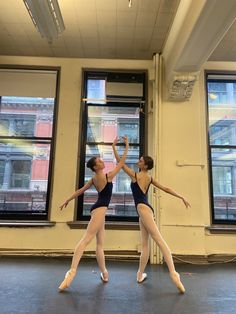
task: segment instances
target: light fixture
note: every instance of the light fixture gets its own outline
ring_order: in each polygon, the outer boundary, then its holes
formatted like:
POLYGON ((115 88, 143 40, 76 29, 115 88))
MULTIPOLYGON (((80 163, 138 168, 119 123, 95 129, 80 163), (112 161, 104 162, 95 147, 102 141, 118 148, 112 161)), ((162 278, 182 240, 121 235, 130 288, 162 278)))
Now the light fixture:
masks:
POLYGON ((47 38, 50 43, 55 39, 56 39, 61 32, 64 31, 65 27, 63 20, 57 0, 23 0, 31 18, 36 29, 40 32, 41 36, 47 38))
POLYGON ((131 8, 132 6, 132 0, 128 0, 128 7, 131 8))
POLYGON ((212 93, 208 93, 210 99, 214 100, 217 99, 218 95, 217 97, 217 94, 212 93))

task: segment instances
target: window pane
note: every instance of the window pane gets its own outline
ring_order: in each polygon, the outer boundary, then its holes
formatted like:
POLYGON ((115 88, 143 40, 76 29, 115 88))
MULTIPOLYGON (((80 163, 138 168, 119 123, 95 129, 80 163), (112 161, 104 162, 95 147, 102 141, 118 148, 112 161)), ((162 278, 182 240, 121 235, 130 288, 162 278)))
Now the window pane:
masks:
POLYGON ((236 220, 236 162, 235 164, 236 156, 236 149, 231 149, 226 152, 225 153, 225 149, 216 148, 212 148, 211 151, 212 161, 213 181, 213 185, 214 209, 215 219, 220 220, 236 220))
POLYGON ((19 140, 15 139, 13 140, 5 140, 0 141, 0 158, 5 159, 0 161, 0 210, 7 211, 35 211, 44 212, 46 209, 46 196, 48 184, 49 163, 50 149, 50 143, 32 143, 31 141, 19 140))
POLYGON ((1 76, 2 84, 1 86, 2 92, 0 99, 0 216, 4 219, 46 219, 48 211, 46 207, 49 197, 48 180, 50 157, 53 129, 56 85, 57 71, 49 70, 26 70, 12 69, 8 70, 4 69, 1 76))
MULTIPOLYGON (((210 142, 212 182, 213 214, 213 223, 227 222, 236 222, 236 166, 235 162, 236 158, 236 89, 236 83, 232 82, 232 77, 229 82, 226 75, 218 75, 218 81, 208 81, 208 100, 209 122, 209 138, 210 142), (218 148, 212 147, 217 144, 218 148)), ((208 79, 212 77, 209 73, 208 79)))
POLYGON ((88 106, 88 115, 87 138, 87 142, 106 142, 104 143, 112 142, 116 136, 120 136, 119 137, 127 135, 129 138, 130 143, 139 143, 139 131, 140 127, 139 122, 139 108, 137 107, 117 106, 113 107, 99 106, 88 106))
POLYGON ((88 102, 96 104, 101 104, 105 103, 104 99, 106 99, 105 83, 106 83, 105 79, 88 79, 87 82, 87 99, 89 99, 88 102))
POLYGON ((5 160, 0 160, 0 190, 2 188, 4 176, 5 168, 5 160))
POLYGON ((87 142, 101 142, 101 118, 99 117, 95 117, 91 116, 88 120, 87 133, 87 142))
POLYGON ((234 83, 217 83, 208 83, 208 92, 209 114, 209 121, 210 143, 212 145, 236 145, 236 102, 234 88, 235 90, 234 83))
MULTIPOLYGON (((131 191, 130 186, 131 179, 130 178, 122 169, 117 175, 117 183, 116 188, 117 192, 129 192, 131 191)), ((127 164, 128 167, 132 169, 136 172, 137 172, 137 169, 135 163, 133 164, 127 164)))
POLYGON ((0 113, 0 135, 3 136, 7 136, 9 133, 9 120, 5 119, 2 119, 1 116, 1 111, 0 113))
POLYGON ((10 136, 33 137, 52 137, 52 128, 54 108, 54 98, 24 97, 2 97, 1 101, 0 122, 0 136, 10 136))
POLYGON ((136 120, 134 117, 131 121, 131 119, 125 119, 119 118, 118 123, 118 136, 120 137, 124 136, 128 136, 130 144, 131 143, 139 143, 139 120, 137 116, 136 120))
MULTIPOLYGON (((122 171, 114 178, 113 183, 113 195, 108 210, 107 215, 118 216, 124 216, 137 217, 137 213, 135 208, 131 191, 130 186, 130 178, 122 171)), ((86 145, 86 163, 92 156, 97 156, 103 159, 105 163, 104 173, 111 171, 116 165, 116 161, 113 155, 112 147, 104 145, 86 145)), ((97 198, 97 192, 94 187, 87 190, 84 194, 84 208, 83 215, 89 215, 91 206, 96 202, 97 198)), ((129 147, 129 155, 127 159, 127 162, 130 167, 136 171, 138 170, 135 164, 136 164, 139 158, 139 147, 129 147)), ((85 177, 85 181, 87 181, 95 174, 87 168, 86 168, 85 177)), ((121 157, 124 151, 124 146, 118 146, 118 152, 121 157)))
POLYGON ((214 105, 223 104, 227 103, 227 88, 226 83, 220 82, 219 83, 215 82, 213 83, 208 83, 208 88, 209 104, 214 105))

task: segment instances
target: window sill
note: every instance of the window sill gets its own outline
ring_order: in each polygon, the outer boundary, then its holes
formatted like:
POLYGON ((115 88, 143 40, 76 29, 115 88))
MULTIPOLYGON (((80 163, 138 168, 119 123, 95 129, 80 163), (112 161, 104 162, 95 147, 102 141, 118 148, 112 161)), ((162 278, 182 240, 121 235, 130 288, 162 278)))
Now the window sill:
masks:
POLYGON ((16 220, 0 220, 0 227, 20 227, 24 227, 22 228, 29 227, 51 227, 55 226, 56 222, 50 221, 38 221, 20 220, 22 221, 16 220))
MULTIPOLYGON (((106 220, 105 225, 105 229, 108 230, 139 230, 139 223, 137 222, 107 222, 106 220)), ((68 226, 72 229, 86 229, 88 224, 88 221, 70 221, 66 223, 68 224, 68 226)))
POLYGON ((205 228, 208 231, 212 234, 236 234, 236 225, 212 225, 214 226, 209 226, 205 228))

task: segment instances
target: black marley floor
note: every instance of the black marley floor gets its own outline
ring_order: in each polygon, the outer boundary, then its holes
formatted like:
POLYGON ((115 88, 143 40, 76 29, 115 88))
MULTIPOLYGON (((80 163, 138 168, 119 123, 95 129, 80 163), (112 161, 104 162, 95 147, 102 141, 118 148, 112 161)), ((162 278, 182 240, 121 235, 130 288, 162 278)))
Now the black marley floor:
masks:
POLYGON ((147 269, 148 279, 142 284, 136 284, 136 274, 138 262, 107 261, 107 267, 110 273, 110 282, 104 285, 100 279, 96 261, 92 259, 82 260, 76 277, 70 287, 65 291, 59 294, 57 288, 70 264, 70 259, 44 258, 0 257, 0 314, 7 314, 68 314, 72 313, 89 314, 186 314, 236 314, 236 264, 221 264, 205 266, 196 266, 184 264, 175 266, 181 275, 186 291, 185 295, 180 295, 170 280, 166 266, 156 265, 148 265, 147 269))

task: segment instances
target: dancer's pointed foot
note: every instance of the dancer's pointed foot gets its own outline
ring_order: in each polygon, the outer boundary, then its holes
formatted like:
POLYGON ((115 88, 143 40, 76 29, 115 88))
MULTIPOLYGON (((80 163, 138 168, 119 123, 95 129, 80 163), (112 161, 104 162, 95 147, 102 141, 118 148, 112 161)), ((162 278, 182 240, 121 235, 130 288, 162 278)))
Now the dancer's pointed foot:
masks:
POLYGON ((104 271, 100 273, 100 277, 103 282, 106 283, 109 281, 109 275, 107 270, 105 269, 104 271))
POLYGON ((170 276, 173 282, 176 286, 180 292, 181 293, 183 294, 185 291, 185 289, 180 279, 180 276, 178 272, 174 272, 170 274, 170 276))
POLYGON ((73 268, 72 268, 68 271, 67 272, 64 279, 60 285, 58 289, 61 291, 62 291, 67 288, 68 288, 72 281, 76 273, 76 270, 73 268))
POLYGON ((137 282, 140 283, 141 283, 146 280, 147 276, 147 274, 146 273, 142 273, 138 272, 137 275, 137 282))

